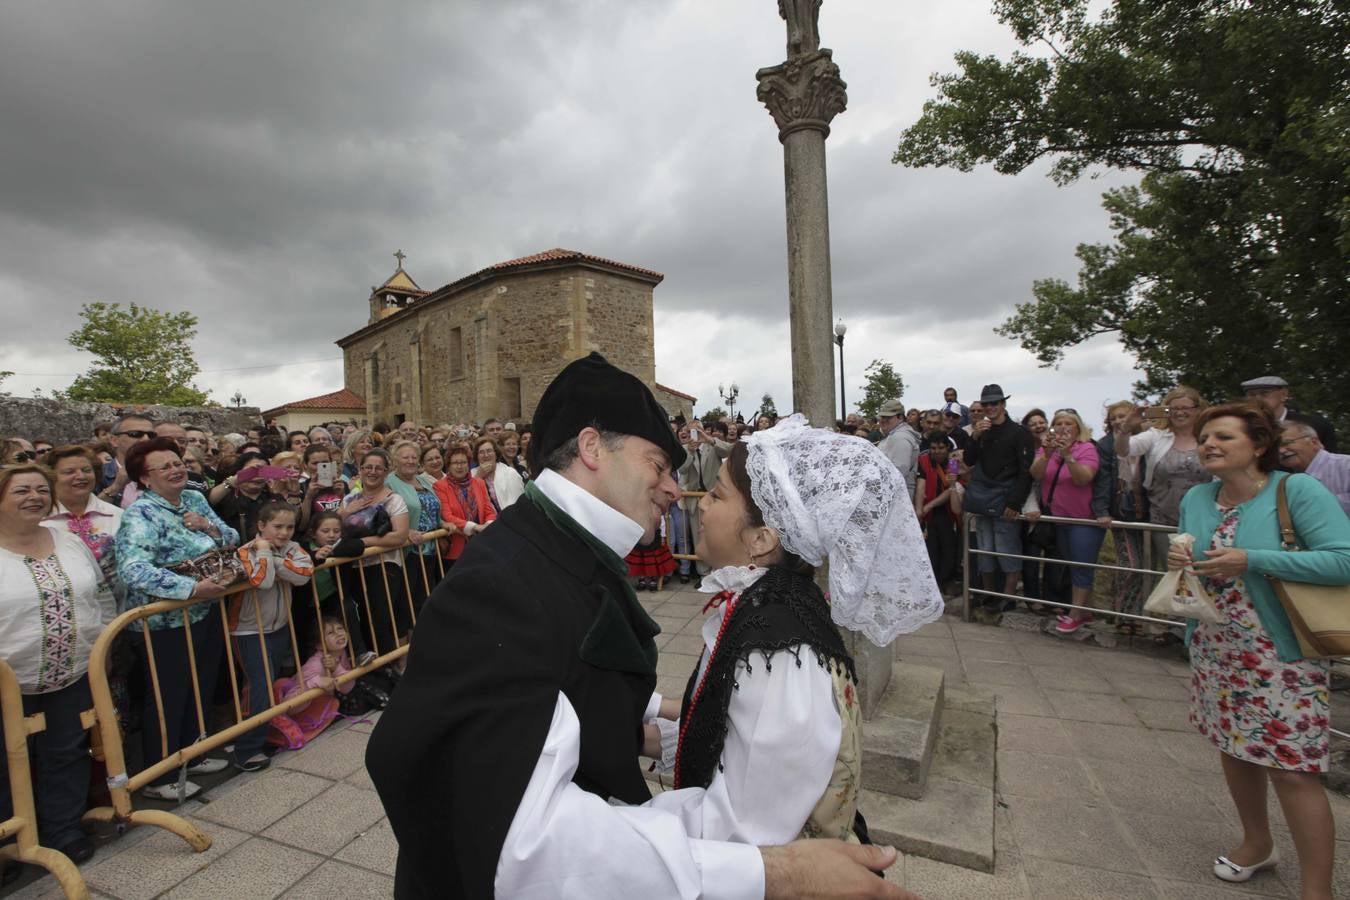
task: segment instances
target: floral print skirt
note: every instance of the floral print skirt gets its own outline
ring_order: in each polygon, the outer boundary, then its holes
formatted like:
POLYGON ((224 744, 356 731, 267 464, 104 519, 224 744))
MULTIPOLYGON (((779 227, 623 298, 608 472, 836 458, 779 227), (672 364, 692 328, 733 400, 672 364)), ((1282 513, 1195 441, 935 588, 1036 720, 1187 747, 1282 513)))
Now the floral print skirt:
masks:
MULTIPOLYGON (((1329 712, 1329 666, 1324 660, 1280 661, 1271 638, 1262 625, 1241 577, 1227 580, 1207 579, 1205 583, 1225 620, 1218 625, 1199 624, 1190 641, 1192 680, 1190 722, 1222 752, 1241 760, 1277 769, 1319 773, 1327 771, 1329 712)), ((1236 508, 1225 510, 1212 547, 1232 547, 1239 516, 1236 508)))

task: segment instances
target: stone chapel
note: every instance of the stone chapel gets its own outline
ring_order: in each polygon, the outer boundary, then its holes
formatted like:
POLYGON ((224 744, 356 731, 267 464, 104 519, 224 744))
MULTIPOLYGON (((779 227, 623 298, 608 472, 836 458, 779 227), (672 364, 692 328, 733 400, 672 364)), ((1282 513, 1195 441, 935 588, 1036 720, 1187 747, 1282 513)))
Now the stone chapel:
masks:
POLYGON ((693 397, 656 385, 653 337, 653 290, 665 277, 655 271, 570 250, 556 248, 489 266, 432 291, 423 290, 403 268, 404 255, 399 251, 395 273, 370 292, 368 324, 335 342, 344 350, 344 389, 365 398, 367 422, 397 424, 408 419, 420 423, 481 422, 491 417, 528 422, 545 387, 566 364, 595 350, 648 384, 669 412, 692 414, 693 397))

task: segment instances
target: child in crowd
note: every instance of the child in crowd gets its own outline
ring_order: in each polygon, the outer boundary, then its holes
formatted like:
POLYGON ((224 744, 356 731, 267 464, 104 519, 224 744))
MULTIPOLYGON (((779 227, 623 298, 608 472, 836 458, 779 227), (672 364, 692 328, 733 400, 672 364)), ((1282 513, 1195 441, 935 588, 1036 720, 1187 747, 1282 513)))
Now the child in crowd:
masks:
MULTIPOLYGON (((324 511, 316 514, 312 522, 310 536, 306 543, 316 565, 312 581, 307 588, 293 592, 292 616, 295 623, 298 646, 305 647, 316 645, 318 641, 316 626, 319 617, 333 617, 342 623, 343 617, 338 605, 337 569, 322 566, 334 553, 341 539, 342 521, 336 512, 324 511)), ((358 665, 364 665, 374 657, 363 638, 359 608, 352 598, 346 598, 345 606, 350 652, 358 665)))
POLYGON ((664 532, 665 524, 663 520, 650 543, 636 545, 624 559, 628 565, 630 577, 637 577, 636 590, 641 591, 646 590, 657 591, 659 580, 669 577, 676 570, 676 563, 666 542, 664 532))
MULTIPOLYGON (((271 686, 288 643, 289 604, 279 580, 292 585, 308 584, 313 572, 313 563, 308 553, 293 539, 298 513, 282 500, 266 503, 258 512, 257 537, 237 550, 251 589, 231 600, 229 619, 235 655, 244 671, 246 681, 247 715, 257 715, 272 705, 271 686)), ((262 751, 269 730, 265 724, 240 736, 235 742, 234 765, 242 771, 251 772, 266 768, 271 760, 262 751)))

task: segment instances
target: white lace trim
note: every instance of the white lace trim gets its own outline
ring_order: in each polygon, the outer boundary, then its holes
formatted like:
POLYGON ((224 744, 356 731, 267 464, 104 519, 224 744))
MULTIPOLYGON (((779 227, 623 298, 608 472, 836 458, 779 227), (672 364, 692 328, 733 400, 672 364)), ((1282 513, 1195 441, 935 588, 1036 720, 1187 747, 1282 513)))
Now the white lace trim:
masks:
POLYGON ((767 572, 766 568, 751 566, 728 566, 714 570, 703 577, 698 590, 705 593, 715 593, 726 590, 739 594, 754 584, 767 572))
POLYGON ((747 468, 754 502, 787 549, 817 567, 828 559, 831 614, 836 624, 862 633, 880 647, 940 617, 944 607, 904 478, 884 454, 864 439, 810 427, 803 416, 796 413, 769 429, 748 436, 747 468))

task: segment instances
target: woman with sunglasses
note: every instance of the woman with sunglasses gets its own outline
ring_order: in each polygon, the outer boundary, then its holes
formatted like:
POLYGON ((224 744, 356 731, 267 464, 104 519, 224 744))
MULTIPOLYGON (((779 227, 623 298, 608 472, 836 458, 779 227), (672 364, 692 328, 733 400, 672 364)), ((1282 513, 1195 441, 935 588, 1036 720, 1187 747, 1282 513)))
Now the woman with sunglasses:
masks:
POLYGON ((8 466, 34 462, 38 456, 32 444, 24 438, 16 436, 10 438, 6 438, 0 446, 0 464, 8 466))
MULTIPOLYGON (((1080 519, 1090 519, 1094 479, 1100 464, 1097 449, 1091 439, 1091 431, 1074 409, 1060 409, 1052 416, 1050 434, 1045 445, 1038 449, 1030 472, 1039 485, 1041 511, 1044 515, 1080 519)), ((1055 557, 1068 563, 1096 564, 1105 533, 1098 525, 1057 523, 1055 527, 1055 557)), ((1071 584, 1072 603, 1079 607, 1091 607, 1095 570, 1085 565, 1047 565, 1045 579, 1049 586, 1067 581, 1071 584)), ((1074 610, 1060 616, 1055 631, 1070 635, 1091 619, 1091 614, 1082 610, 1074 610)))

